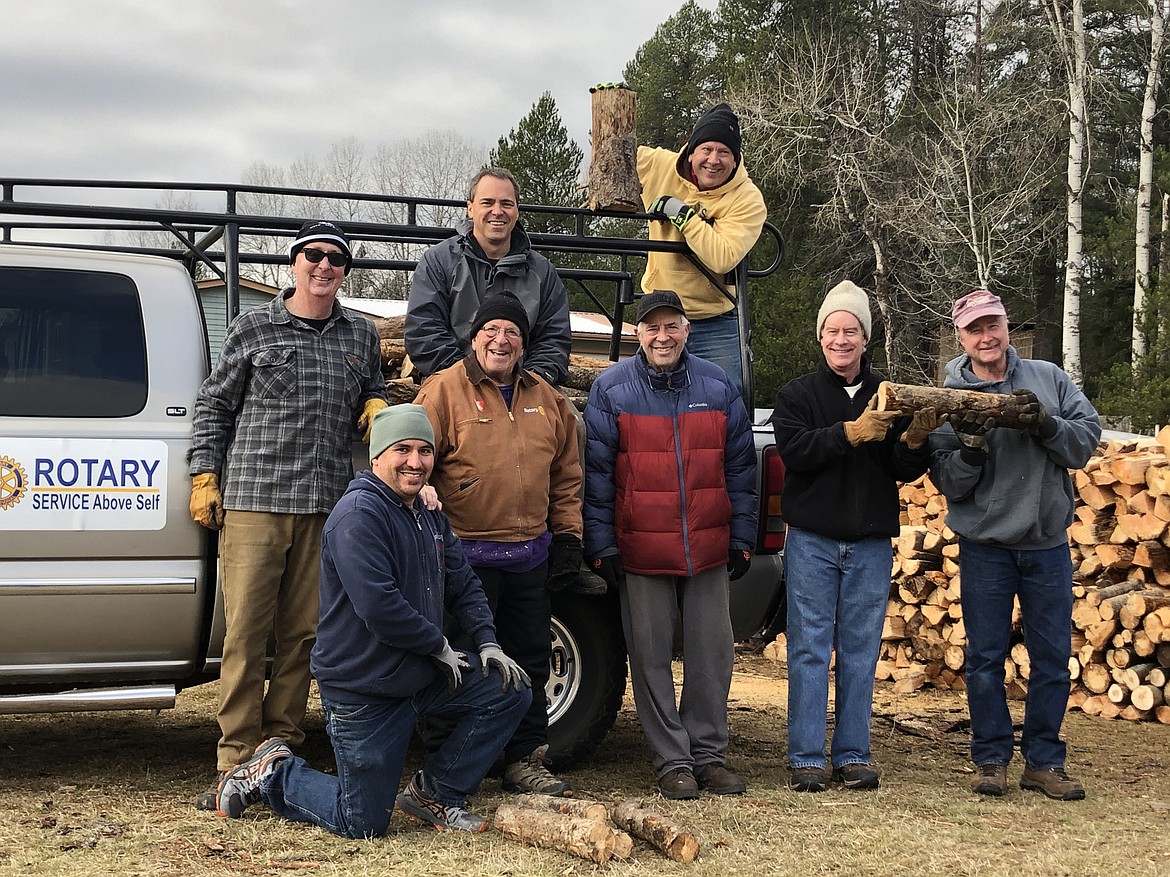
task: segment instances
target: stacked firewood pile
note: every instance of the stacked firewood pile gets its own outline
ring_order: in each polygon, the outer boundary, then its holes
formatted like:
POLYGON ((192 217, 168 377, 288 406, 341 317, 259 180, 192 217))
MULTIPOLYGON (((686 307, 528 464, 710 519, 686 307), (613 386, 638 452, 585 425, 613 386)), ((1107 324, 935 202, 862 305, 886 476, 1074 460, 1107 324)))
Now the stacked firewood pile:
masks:
MULTIPOLYGON (((1083 470, 1073 473, 1077 494, 1076 519, 1069 531, 1074 571, 1073 648, 1068 664, 1073 685, 1069 705, 1094 715, 1170 723, 1170 430, 1167 426, 1152 442, 1105 442, 1083 470)), ((891 590, 877 672, 878 680, 892 680, 897 690, 912 691, 925 685, 963 690, 965 632, 961 606, 957 540, 945 523, 945 500, 926 477, 902 487, 903 529, 896 541, 891 590)), ((1030 669, 1016 605, 1011 654, 1005 665, 1009 696, 1024 697, 1030 669)))
MULTIPOLYGON (((381 364, 383 376, 386 380, 387 395, 391 404, 413 402, 421 383, 421 376, 407 355, 403 338, 404 317, 373 318, 381 340, 381 364)), ((583 409, 587 400, 589 390, 598 373, 611 364, 609 360, 575 354, 570 354, 569 375, 562 390, 578 409, 583 409)))

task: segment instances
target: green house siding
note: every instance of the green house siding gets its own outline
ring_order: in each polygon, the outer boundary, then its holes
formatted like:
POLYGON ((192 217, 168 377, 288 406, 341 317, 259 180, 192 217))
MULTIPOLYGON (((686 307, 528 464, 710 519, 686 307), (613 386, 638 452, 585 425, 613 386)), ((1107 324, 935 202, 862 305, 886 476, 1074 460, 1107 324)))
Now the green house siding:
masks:
MULTIPOLYGON (((208 335, 210 362, 214 366, 226 336, 226 296, 224 287, 200 289, 199 293, 208 335)), ((239 293, 241 313, 255 306, 267 305, 272 301, 273 295, 241 286, 239 293)))

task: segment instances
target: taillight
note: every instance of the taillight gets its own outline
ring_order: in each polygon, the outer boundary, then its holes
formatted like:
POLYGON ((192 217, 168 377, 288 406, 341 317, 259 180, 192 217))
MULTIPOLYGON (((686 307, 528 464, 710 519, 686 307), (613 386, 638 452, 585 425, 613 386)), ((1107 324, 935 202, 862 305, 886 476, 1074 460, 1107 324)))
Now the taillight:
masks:
POLYGON ((757 553, 778 553, 784 549, 786 532, 781 509, 781 495, 784 487, 785 471, 782 459, 774 444, 763 449, 761 464, 763 472, 761 482, 759 530, 757 544, 757 553))

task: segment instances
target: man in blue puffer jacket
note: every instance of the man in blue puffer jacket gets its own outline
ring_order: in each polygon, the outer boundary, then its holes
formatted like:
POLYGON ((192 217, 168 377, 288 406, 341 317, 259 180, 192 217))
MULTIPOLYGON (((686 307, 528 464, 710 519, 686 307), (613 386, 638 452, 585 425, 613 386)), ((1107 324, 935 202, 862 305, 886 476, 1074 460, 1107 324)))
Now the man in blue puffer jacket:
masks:
POLYGON ((642 297, 637 313, 638 355, 607 368, 592 385, 585 415, 587 429, 585 519, 586 553, 602 576, 619 593, 636 707, 646 738, 654 752, 653 762, 660 792, 669 799, 697 798, 700 788, 723 795, 744 793, 747 783, 725 766, 728 737, 727 705, 734 655, 727 584, 747 572, 757 527, 756 458, 750 422, 740 393, 720 367, 684 350, 690 328, 677 294, 659 290, 642 297), (685 675, 678 707, 671 669, 674 627, 681 616, 685 675))
POLYGON ((496 632, 483 590, 444 514, 426 509, 415 500, 433 469, 435 437, 423 407, 398 404, 378 412, 373 421, 370 445, 372 471, 359 472, 327 520, 322 540, 321 613, 312 660, 337 764, 336 777, 315 771, 276 737, 263 743, 250 760, 221 779, 216 800, 219 813, 237 819, 248 806, 262 799, 285 818, 313 823, 343 837, 366 838, 385 834, 394 806, 440 829, 484 831, 487 822, 465 809, 466 798, 476 790, 532 701, 528 676, 496 643, 496 632), (453 732, 395 799, 407 749, 418 716, 439 715, 456 721, 453 732), (456 620, 474 643, 478 653, 454 651, 443 634, 444 610, 456 620))

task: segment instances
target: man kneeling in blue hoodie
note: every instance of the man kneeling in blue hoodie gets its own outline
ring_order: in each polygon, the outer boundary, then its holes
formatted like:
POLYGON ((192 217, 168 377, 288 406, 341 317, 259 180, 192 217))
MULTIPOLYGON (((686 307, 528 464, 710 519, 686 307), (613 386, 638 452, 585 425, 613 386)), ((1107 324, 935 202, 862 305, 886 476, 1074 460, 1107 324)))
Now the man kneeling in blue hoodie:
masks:
POLYGON ((238 819, 247 807, 261 800, 287 819, 313 823, 346 838, 368 838, 386 834, 393 806, 437 828, 480 832, 487 821, 465 809, 467 796, 473 794, 513 733, 531 701, 530 679, 499 647, 487 599, 445 515, 415 502, 434 466, 434 434, 424 408, 410 403, 382 409, 374 418, 370 442, 371 470, 358 473, 326 521, 322 538, 321 605, 317 639, 311 657, 337 765, 337 776, 317 772, 277 737, 264 742, 252 758, 220 781, 216 805, 220 815, 238 819), (453 732, 395 799, 415 721, 426 714, 446 717, 455 723, 453 732), (454 651, 443 634, 444 608, 464 628, 479 653, 454 651))

